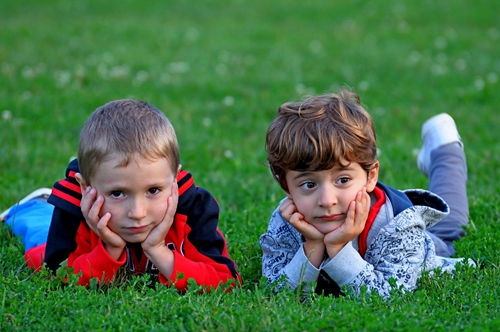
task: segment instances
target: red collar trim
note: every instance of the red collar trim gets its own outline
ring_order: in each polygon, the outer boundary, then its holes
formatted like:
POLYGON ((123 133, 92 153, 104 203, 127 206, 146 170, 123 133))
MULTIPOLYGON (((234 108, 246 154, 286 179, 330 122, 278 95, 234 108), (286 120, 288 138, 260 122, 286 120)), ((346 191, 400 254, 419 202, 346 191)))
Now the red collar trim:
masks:
POLYGON ((367 237, 370 230, 375 219, 381 208, 386 201, 386 197, 384 191, 376 186, 373 191, 373 192, 377 200, 370 210, 364 229, 361 233, 358 238, 359 252, 363 259, 367 249, 367 237))

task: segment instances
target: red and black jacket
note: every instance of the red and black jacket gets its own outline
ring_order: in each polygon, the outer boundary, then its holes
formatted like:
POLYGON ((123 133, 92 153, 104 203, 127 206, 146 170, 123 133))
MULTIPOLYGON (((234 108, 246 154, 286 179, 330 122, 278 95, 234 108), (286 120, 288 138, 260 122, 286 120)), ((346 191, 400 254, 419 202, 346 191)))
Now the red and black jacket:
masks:
MULTIPOLYGON (((165 239, 165 244, 173 251, 175 259, 173 272, 171 276, 158 275, 158 280, 165 284, 175 283, 175 287, 182 290, 186 288, 188 279, 192 278, 200 285, 216 287, 219 283, 234 279, 240 284, 241 279, 236 269, 236 265, 229 256, 225 239, 218 228, 219 208, 217 202, 207 190, 196 186, 190 173, 183 171, 178 174, 179 200, 174 222, 165 239)), ((75 174, 79 172, 76 158, 69 165, 66 171, 66 178, 55 183, 48 201, 55 206, 46 246, 45 261, 54 274, 63 260, 68 259, 68 266, 75 268, 75 273, 82 272, 79 283, 86 285, 93 276, 106 281, 113 279, 119 269, 125 266, 132 272, 157 274, 158 272, 141 251, 134 250, 139 246, 129 245, 118 261, 113 260, 106 252, 98 236, 89 228, 84 219, 80 208, 81 194, 80 187, 75 178, 75 174)))

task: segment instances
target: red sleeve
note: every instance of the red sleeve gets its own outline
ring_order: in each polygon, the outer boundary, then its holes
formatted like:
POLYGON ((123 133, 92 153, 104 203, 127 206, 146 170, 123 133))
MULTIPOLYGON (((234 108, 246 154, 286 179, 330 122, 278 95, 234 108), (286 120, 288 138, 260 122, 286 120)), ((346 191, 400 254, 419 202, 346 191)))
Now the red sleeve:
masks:
POLYGON ((180 197, 177 213, 171 229, 167 235, 166 242, 167 246, 171 243, 175 244, 174 253, 174 268, 172 274, 167 277, 160 274, 159 281, 168 285, 174 284, 177 289, 186 290, 188 279, 193 279, 199 285, 206 286, 207 290, 211 287, 215 288, 222 283, 233 280, 232 287, 241 284, 241 278, 236 269, 236 264, 230 259, 227 248, 226 240, 218 228, 219 212, 218 204, 213 196, 204 189, 193 185, 180 197))
POLYGON ((74 267, 74 274, 82 272, 78 282, 79 285, 88 285, 91 278, 97 277, 100 282, 108 282, 112 280, 118 271, 126 262, 126 254, 124 250, 118 261, 114 260, 105 249, 100 238, 84 223, 82 222, 77 232, 76 239, 77 247, 75 251, 69 255, 68 262, 68 267, 74 267))

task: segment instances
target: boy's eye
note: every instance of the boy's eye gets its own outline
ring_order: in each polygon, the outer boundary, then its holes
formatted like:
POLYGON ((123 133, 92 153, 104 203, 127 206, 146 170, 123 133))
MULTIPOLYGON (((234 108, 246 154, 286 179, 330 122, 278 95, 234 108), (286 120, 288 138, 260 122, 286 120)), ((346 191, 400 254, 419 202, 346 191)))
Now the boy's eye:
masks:
POLYGON ((342 177, 338 179, 337 182, 339 184, 345 184, 350 181, 350 178, 346 177, 342 177))
POLYGON ((110 197, 111 196, 115 198, 119 198, 123 196, 123 192, 121 191, 116 190, 118 191, 113 191, 110 193, 110 197))
POLYGON ((160 191, 160 189, 158 188, 150 188, 148 191, 148 193, 154 195, 159 193, 160 191))
POLYGON ((307 189, 312 189, 316 187, 316 184, 314 182, 308 181, 309 182, 305 182, 300 185, 302 188, 307 189))

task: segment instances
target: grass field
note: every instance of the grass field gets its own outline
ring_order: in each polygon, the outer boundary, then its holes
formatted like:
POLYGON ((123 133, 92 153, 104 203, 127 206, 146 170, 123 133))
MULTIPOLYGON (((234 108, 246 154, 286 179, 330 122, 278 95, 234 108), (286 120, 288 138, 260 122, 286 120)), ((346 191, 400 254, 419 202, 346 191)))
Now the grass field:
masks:
POLYGON ((484 0, 360 1, 233 0, 171 1, 24 1, 2 0, 0 8, 0 210, 5 209, 36 188, 48 187, 61 178, 71 157, 76 155, 79 131, 90 112, 108 101, 130 97, 147 101, 164 111, 177 129, 183 167, 192 173, 198 186, 206 187, 218 200, 221 208, 220 227, 226 236, 230 252, 244 278, 244 286, 230 293, 199 294, 196 288, 183 295, 165 287, 149 288, 147 278, 137 278, 121 286, 90 289, 63 284, 43 274, 34 275, 24 266, 22 246, 5 225, 0 225, 0 331, 78 330, 83 331, 175 330, 204 331, 400 330, 404 331, 441 330, 489 331, 500 330, 500 169, 499 118, 500 92, 500 2, 484 0), (271 213, 283 195, 267 168, 264 147, 265 132, 280 104, 309 94, 335 91, 339 85, 353 87, 374 118, 381 155, 381 181, 401 189, 427 186, 427 180, 417 169, 415 152, 420 146, 420 127, 429 116, 446 111, 455 118, 465 144, 469 173, 468 189, 471 226, 466 237, 457 244, 457 256, 475 258, 481 265, 476 269, 465 268, 452 277, 422 278, 420 289, 412 294, 395 294, 386 302, 375 296, 358 299, 314 297, 302 304, 293 292, 272 295, 260 275, 261 250, 257 239, 265 230, 271 213))

